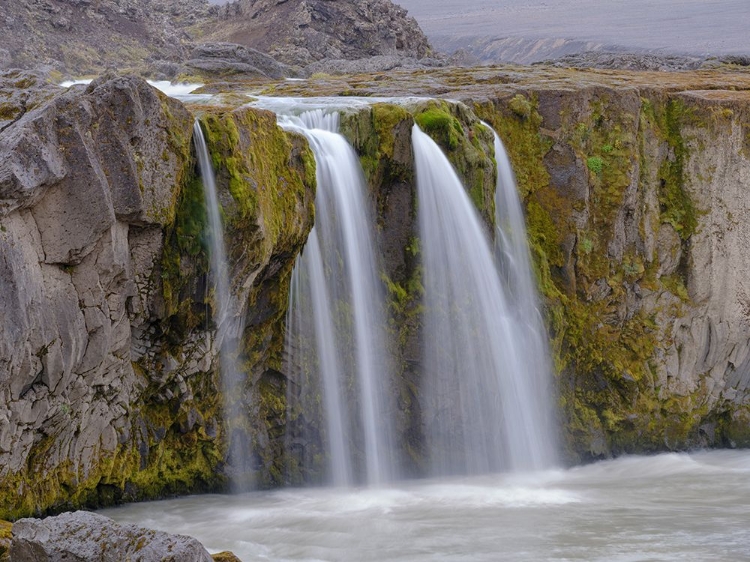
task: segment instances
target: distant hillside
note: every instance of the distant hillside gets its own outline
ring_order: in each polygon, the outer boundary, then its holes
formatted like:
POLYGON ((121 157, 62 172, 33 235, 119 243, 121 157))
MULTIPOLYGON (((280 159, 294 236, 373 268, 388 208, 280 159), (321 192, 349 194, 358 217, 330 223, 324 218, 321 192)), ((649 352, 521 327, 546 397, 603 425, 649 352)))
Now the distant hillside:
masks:
POLYGON ((414 19, 407 17, 406 11, 387 0, 283 0, 240 0, 225 6, 213 6, 206 0, 0 0, 0 69, 13 67, 38 68, 63 75, 97 74, 109 66, 126 69, 168 74, 189 58, 197 44, 218 41, 236 43, 268 53, 286 63, 300 66, 326 59, 357 59, 380 55, 396 55, 421 58, 430 52, 429 43, 414 19))
POLYGON ((703 0, 633 0, 626 2, 618 0, 475 0, 395 0, 414 16, 435 47, 448 52, 460 48, 466 49, 484 61, 532 62, 587 50, 612 50, 705 56, 750 54, 750 36, 747 32, 747 24, 750 20, 750 3, 746 0, 725 0, 710 2, 703 0))
POLYGON ((210 17, 208 0, 0 0, 0 68, 17 67, 28 68, 47 65, 48 69, 74 75, 97 73, 109 65, 126 68, 160 60, 177 61, 182 60, 192 39, 186 28, 210 17))
POLYGON ((238 0, 220 9, 220 24, 210 22, 204 26, 203 39, 236 43, 255 48, 285 63, 302 66, 325 59, 358 59, 381 55, 399 55, 421 58, 431 53, 430 45, 416 21, 407 15, 407 11, 388 0, 358 0, 340 1, 320 0, 238 0))

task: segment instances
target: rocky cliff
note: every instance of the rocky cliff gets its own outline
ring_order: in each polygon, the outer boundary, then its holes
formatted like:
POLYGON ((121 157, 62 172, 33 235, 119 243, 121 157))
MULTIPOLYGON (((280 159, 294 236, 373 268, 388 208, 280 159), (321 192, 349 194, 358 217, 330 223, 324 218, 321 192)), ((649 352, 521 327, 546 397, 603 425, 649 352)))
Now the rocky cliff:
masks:
MULTIPOLYGON (((283 321, 291 266, 313 222, 314 164, 304 139, 278 130, 272 113, 218 105, 195 107, 214 159, 227 231, 244 381, 227 397, 218 383, 212 291, 205 246, 205 211, 189 139, 193 118, 186 108, 135 79, 107 78, 64 92, 44 88, 23 98, 9 94, 23 77, 15 73, 0 91, 11 110, 0 134, 0 397, 0 517, 223 487, 231 445, 254 446, 248 469, 262 486, 315 480, 322 465, 320 422, 285 407, 298 382, 283 367, 283 321), (226 402, 239 400, 245 413, 229 434, 221 418, 226 402), (295 443, 296 464, 289 459, 289 440, 295 443)), ((419 93, 455 101, 423 100, 368 105, 344 115, 342 128, 360 154, 377 216, 391 315, 389 326, 398 368, 391 383, 397 405, 395 416, 404 473, 423 474, 420 344, 421 286, 410 129, 415 121, 443 146, 487 222, 492 222, 494 174, 490 133, 477 118, 490 122, 506 143, 519 181, 556 366, 562 434, 567 460, 576 461, 622 453, 681 449, 697 445, 750 446, 750 313, 746 247, 750 234, 747 188, 750 180, 750 76, 742 70, 661 74, 508 67, 407 72, 270 84, 267 93, 390 96, 419 93)))
POLYGON ((268 53, 284 63, 302 66, 324 59, 360 59, 380 55, 397 55, 419 58, 425 57, 431 50, 428 42, 415 20, 407 16, 407 11, 387 0, 358 0, 343 2, 332 2, 328 0, 240 0, 220 9, 221 25, 208 25, 206 38, 246 45, 268 53))
POLYGON ((192 40, 186 28, 210 17, 210 8, 206 0, 158 0, 147 2, 140 0, 32 0, 21 2, 3 0, 0 21, 0 34, 4 38, 0 47, 0 68, 38 68, 63 74, 80 75, 100 72, 109 66, 132 68, 159 61, 183 61, 190 49, 186 44, 192 40))
MULTIPOLYGON (((205 247, 203 194, 191 151, 192 115, 180 104, 135 78, 101 78, 90 85, 57 92, 48 103, 24 113, 0 133, 0 277, 3 289, 0 298, 0 518, 66 507, 221 487, 227 478, 222 471, 227 440, 222 422, 222 388, 216 374, 216 347, 205 247)), ((237 322, 249 372, 248 393, 264 379, 282 340, 280 321, 290 267, 311 225, 314 169, 304 141, 277 130, 272 113, 203 107, 201 119, 220 160, 233 162, 219 177, 226 222, 233 231, 231 255, 237 322)), ((265 439, 266 428, 254 432, 253 439, 265 439)))

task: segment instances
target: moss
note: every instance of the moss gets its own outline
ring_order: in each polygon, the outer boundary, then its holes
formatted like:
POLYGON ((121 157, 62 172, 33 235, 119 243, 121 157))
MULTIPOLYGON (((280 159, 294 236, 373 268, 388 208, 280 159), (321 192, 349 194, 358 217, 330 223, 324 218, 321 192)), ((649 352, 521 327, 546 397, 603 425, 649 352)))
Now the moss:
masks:
POLYGON ((508 106, 515 115, 523 119, 530 119, 534 111, 534 108, 532 104, 526 97, 521 94, 517 94, 508 102, 508 106))
POLYGON ((239 558, 231 552, 227 551, 225 551, 218 553, 211 555, 214 562, 242 562, 239 558))
MULTIPOLYGON (((596 175, 601 176, 604 166, 604 162, 602 158, 595 156, 587 158, 586 163, 589 170, 596 175)), ((608 147, 611 145, 605 145, 608 147)))
POLYGON ((688 156, 687 145, 681 131, 683 126, 694 121, 693 112, 680 98, 669 99, 664 103, 657 103, 651 100, 643 100, 642 113, 644 120, 654 127, 656 133, 665 143, 669 150, 668 156, 662 162, 658 171, 658 195, 661 222, 670 224, 683 240, 687 240, 696 230, 698 222, 698 213, 685 187, 685 167, 688 156))
POLYGON ((341 132, 350 142, 358 154, 370 191, 377 195, 382 186, 387 186, 397 182, 411 182, 413 178, 413 170, 410 162, 411 158, 410 145, 403 143, 404 139, 409 137, 414 118, 402 107, 394 104, 376 103, 369 108, 355 113, 346 113, 341 115, 341 132), (401 141, 397 148, 397 138, 401 141))
POLYGON ((420 113, 416 114, 414 118, 416 122, 423 131, 434 138, 442 146, 450 150, 456 150, 459 146, 459 139, 463 136, 464 132, 460 122, 446 109, 437 105, 433 105, 428 107, 420 113))
POLYGON ((207 140, 220 186, 226 185, 232 197, 231 206, 226 206, 226 199, 222 200, 228 223, 227 228, 250 230, 261 229, 266 248, 274 247, 281 238, 300 236, 300 226, 295 219, 300 201, 307 199, 314 182, 314 159, 308 148, 291 134, 285 132, 276 126, 273 113, 249 108, 241 108, 230 113, 226 113, 218 109, 210 109, 199 119, 206 132, 207 140), (293 163, 297 158, 302 160, 303 168, 293 163))
POLYGON ((725 446, 733 448, 745 448, 750 447, 750 406, 745 405, 723 411, 718 417, 718 422, 716 427, 719 444, 725 446))
POLYGON ((494 227, 495 213, 494 195, 496 186, 496 172, 494 158, 494 139, 488 130, 479 124, 476 118, 465 106, 441 101, 431 101, 417 108, 414 114, 414 119, 421 129, 433 139, 444 151, 463 183, 476 208, 490 227, 494 227))
POLYGON ((541 131, 542 118, 538 111, 538 100, 534 97, 527 100, 531 107, 531 112, 528 117, 521 119, 510 107, 511 100, 516 98, 499 100, 493 103, 475 104, 474 109, 480 118, 491 125, 503 141, 516 176, 520 198, 525 200, 538 189, 549 185, 549 175, 543 163, 544 157, 552 145, 551 139, 541 131))
MULTIPOLYGON (((564 438, 570 459, 595 458, 623 452, 646 451, 684 447, 700 441, 698 428, 706 416, 696 395, 680 403, 662 400, 654 387, 655 369, 652 358, 669 346, 669 333, 657 324, 654 313, 641 309, 630 288, 648 285, 655 291, 666 289, 683 298, 687 296, 680 276, 660 282, 656 277, 657 264, 645 257, 641 247, 626 241, 618 259, 610 251, 627 193, 635 179, 648 182, 647 162, 640 162, 641 177, 635 177, 644 136, 654 128, 660 138, 669 121, 683 125, 688 117, 673 106, 655 104, 649 108, 653 120, 637 119, 625 109, 633 105, 621 102, 614 92, 599 92, 582 108, 578 99, 558 101, 560 127, 554 132, 545 131, 534 95, 511 94, 494 102, 475 105, 479 117, 490 123, 504 140, 518 180, 519 191, 525 205, 529 240, 540 289, 544 297, 554 363, 559 374, 561 411, 565 423, 564 438), (555 142, 560 146, 557 154, 572 154, 589 169, 587 198, 575 201, 570 194, 552 186, 544 158, 555 142), (636 302, 625 310, 623 302, 636 302)), ((680 146, 675 133, 669 146, 680 146)), ((670 203, 670 209, 685 207, 670 203)))
POLYGON ((12 103, 4 102, 0 104, 0 120, 10 120, 14 119, 22 112, 21 108, 12 103))
POLYGON ((189 384, 196 400, 182 403, 177 399, 161 404, 148 395, 157 389, 147 389, 143 409, 131 411, 133 425, 129 428, 132 438, 108 454, 100 451, 87 472, 68 461, 56 466, 49 465, 50 454, 57 445, 54 435, 45 437, 37 443, 28 459, 28 470, 5 478, 0 492, 0 517, 12 519, 29 516, 41 516, 84 507, 100 507, 123 501, 153 499, 169 495, 221 490, 225 484, 223 476, 215 470, 223 460, 220 440, 207 433, 207 424, 203 423, 188 427, 183 423, 190 408, 198 412, 198 419, 208 421, 212 427, 218 427, 216 419, 220 398, 208 374, 190 378, 189 384))
POLYGON ((10 546, 12 538, 12 523, 0 520, 0 562, 5 562, 10 560, 9 556, 10 546))

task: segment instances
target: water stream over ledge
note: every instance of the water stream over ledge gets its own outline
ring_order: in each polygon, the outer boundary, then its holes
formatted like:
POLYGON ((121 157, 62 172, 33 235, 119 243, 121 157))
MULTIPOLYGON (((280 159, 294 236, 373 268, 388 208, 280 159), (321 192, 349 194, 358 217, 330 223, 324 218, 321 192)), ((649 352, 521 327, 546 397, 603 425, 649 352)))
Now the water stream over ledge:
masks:
POLYGON ((101 512, 123 523, 134 523, 161 530, 195 536, 211 551, 232 550, 245 562, 258 560, 281 561, 445 562, 506 560, 516 562, 628 562, 645 561, 736 562, 750 557, 750 451, 717 451, 638 457, 628 457, 565 470, 409 482, 378 489, 291 489, 234 496, 211 495, 129 505, 101 512))
MULTIPOLYGON (((295 266, 290 301, 290 321, 287 327, 287 345, 291 370, 299 373, 295 378, 312 382, 302 393, 302 401, 313 401, 322 390, 330 467, 329 483, 345 487, 356 481, 377 484, 393 479, 393 448, 387 402, 387 384, 390 379, 388 353, 385 340, 385 299, 380 280, 372 227, 374 223, 368 210, 365 179, 356 153, 343 136, 338 133, 339 115, 316 109, 302 113, 299 117, 278 117, 281 127, 306 135, 315 156, 317 170, 316 223, 295 266), (362 466, 357 466, 354 443, 363 443, 362 466)), ((288 407, 299 407, 293 398, 288 407)))
POLYGON ((522 214, 513 212, 512 205, 518 205, 516 196, 503 191, 498 199, 500 247, 504 263, 497 264, 484 224, 447 158, 433 140, 414 125, 412 132, 419 203, 418 208, 420 240, 424 267, 424 303, 425 379, 421 390, 427 403, 425 424, 433 474, 480 474, 505 470, 524 470, 545 468, 554 464, 555 458, 548 391, 552 378, 540 332, 532 329, 538 314, 528 253, 523 244, 512 244, 513 237, 525 237, 522 214), (509 213, 517 220, 504 220, 509 213))
POLYGON ((223 394, 226 400, 224 415, 230 437, 227 472, 230 476, 232 488, 238 491, 246 491, 252 489, 253 483, 250 462, 250 439, 242 428, 245 422, 242 408, 235 398, 236 390, 242 382, 242 374, 238 364, 239 344, 241 329, 238 318, 233 317, 231 311, 237 307, 233 302, 230 279, 230 267, 227 257, 223 233, 224 229, 212 160, 199 122, 196 119, 193 129, 193 136, 204 192, 209 231, 211 275, 213 290, 213 320, 216 330, 216 345, 219 351, 218 355, 223 394))

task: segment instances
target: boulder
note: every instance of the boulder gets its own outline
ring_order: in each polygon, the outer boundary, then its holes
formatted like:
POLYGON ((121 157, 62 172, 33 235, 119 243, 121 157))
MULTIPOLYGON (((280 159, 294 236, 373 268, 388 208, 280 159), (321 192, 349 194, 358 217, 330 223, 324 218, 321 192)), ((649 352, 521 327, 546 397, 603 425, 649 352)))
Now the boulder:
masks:
POLYGON ((78 511, 44 519, 21 519, 14 524, 10 555, 13 562, 109 562, 129 560, 144 562, 188 561, 193 562, 212 562, 212 557, 196 539, 181 535, 173 535, 132 525, 120 525, 110 518, 90 512, 78 511))
POLYGON ((232 74, 247 74, 255 76, 272 78, 276 79, 296 75, 295 71, 288 66, 278 62, 273 58, 252 48, 232 43, 206 43, 200 45, 193 50, 189 59, 185 62, 185 66, 202 73, 223 75, 232 74))

